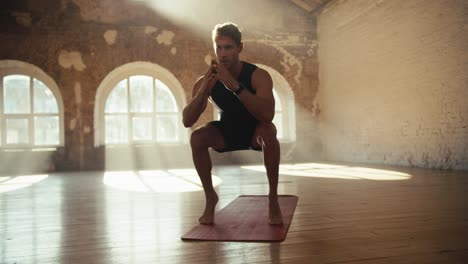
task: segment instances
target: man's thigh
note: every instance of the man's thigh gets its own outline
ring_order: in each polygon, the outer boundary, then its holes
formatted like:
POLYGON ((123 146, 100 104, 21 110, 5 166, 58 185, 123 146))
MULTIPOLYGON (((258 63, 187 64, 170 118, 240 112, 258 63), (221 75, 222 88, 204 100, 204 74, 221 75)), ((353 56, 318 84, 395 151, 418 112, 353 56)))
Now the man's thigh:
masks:
MULTIPOLYGON (((216 150, 217 149, 221 149, 225 147, 224 137, 223 136, 220 130, 214 125, 210 122, 196 129, 192 132, 192 137, 195 136, 196 138, 195 140, 202 141, 202 143, 216 150)), ((191 139, 194 140, 193 138, 191 139)))

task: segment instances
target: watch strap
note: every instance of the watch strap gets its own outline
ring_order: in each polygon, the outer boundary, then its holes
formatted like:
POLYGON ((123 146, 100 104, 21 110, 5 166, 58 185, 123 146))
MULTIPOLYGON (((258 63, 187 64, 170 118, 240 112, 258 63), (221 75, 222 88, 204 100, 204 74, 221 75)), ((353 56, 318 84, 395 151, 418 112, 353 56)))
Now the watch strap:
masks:
POLYGON ((245 86, 241 83, 239 81, 239 87, 235 92, 234 90, 234 95, 235 93, 238 97, 239 96, 241 92, 245 89, 245 86))

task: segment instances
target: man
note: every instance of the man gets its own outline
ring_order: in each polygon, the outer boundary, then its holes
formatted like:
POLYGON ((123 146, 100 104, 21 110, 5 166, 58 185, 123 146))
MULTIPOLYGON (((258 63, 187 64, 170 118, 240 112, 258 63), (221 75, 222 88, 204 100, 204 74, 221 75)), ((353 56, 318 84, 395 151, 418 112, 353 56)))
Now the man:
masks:
POLYGON ((269 183, 269 224, 282 224, 282 216, 278 202, 277 190, 280 155, 280 147, 276 135, 276 128, 272 122, 275 111, 271 77, 265 70, 258 68, 254 65, 240 60, 239 56, 242 51, 241 33, 237 25, 230 23, 216 25, 212 33, 214 47, 217 60, 213 60, 204 76, 200 77, 193 86, 192 97, 183 110, 183 122, 185 127, 190 127, 195 123, 206 108, 208 99, 219 108, 222 120, 210 122, 194 130, 190 140, 194 164, 203 186, 206 198, 206 205, 204 213, 198 221, 202 224, 213 224, 215 207, 218 201, 218 197, 212 185, 211 173, 212 165, 208 149, 211 148, 219 152, 247 149, 262 150, 269 183))

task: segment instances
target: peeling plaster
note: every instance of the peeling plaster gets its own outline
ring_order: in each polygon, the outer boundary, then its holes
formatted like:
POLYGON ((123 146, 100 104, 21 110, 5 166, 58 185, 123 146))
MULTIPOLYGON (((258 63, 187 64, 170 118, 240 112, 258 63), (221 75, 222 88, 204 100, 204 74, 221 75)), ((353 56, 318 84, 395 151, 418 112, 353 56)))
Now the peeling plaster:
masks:
POLYGON ((319 117, 320 115, 320 111, 321 113, 319 98, 321 96, 317 95, 314 99, 312 103, 312 110, 313 108, 312 115, 314 117, 319 117))
POLYGON ((115 0, 101 0, 97 1, 93 0, 71 0, 79 9, 82 20, 87 21, 93 21, 107 23, 115 23, 121 21, 138 17, 138 12, 132 12, 132 9, 128 8, 129 5, 121 2, 117 5, 115 0), (125 15, 122 14, 125 13, 125 15))
POLYGON ((300 41, 300 37, 297 35, 289 35, 287 38, 287 42, 290 43, 299 43, 300 41))
POLYGON ((145 34, 151 35, 153 33, 157 32, 158 29, 156 27, 150 26, 146 26, 145 29, 145 34))
POLYGON ((178 50, 174 47, 173 47, 170 52, 171 52, 172 55, 175 55, 177 51, 178 50))
POLYGON ((296 65, 298 68, 294 78, 297 83, 300 83, 300 78, 302 74, 303 70, 303 66, 301 60, 291 54, 285 49, 281 47, 279 47, 273 46, 284 55, 283 59, 280 63, 285 69, 286 72, 290 71, 292 66, 296 65))
POLYGON ((91 132, 91 128, 89 126, 85 126, 84 128, 84 132, 85 134, 89 134, 91 132))
POLYGON ((95 20, 100 17, 100 10, 102 10, 102 4, 100 5, 99 3, 88 0, 72 0, 74 4, 76 4, 79 8, 82 19, 86 21, 95 20))
POLYGON ((262 39, 264 40, 244 40, 244 42, 253 42, 265 44, 270 46, 274 48, 280 52, 283 56, 282 62, 281 60, 280 63, 284 68, 286 73, 292 70, 292 67, 296 66, 297 67, 297 71, 294 77, 294 79, 299 85, 300 83, 300 79, 302 75, 303 71, 303 65, 301 60, 297 57, 296 57, 288 51, 283 47, 280 45, 284 45, 286 43, 290 43, 288 42, 281 41, 277 41, 262 39))
POLYGON ((15 17, 16 21, 19 25, 21 25, 25 27, 31 27, 32 23, 32 21, 31 14, 26 12, 12 12, 11 15, 15 17))
POLYGON ((210 54, 207 54, 204 59, 204 61, 207 65, 211 65, 211 62, 213 58, 210 54))
POLYGON ((72 119, 70 122, 69 126, 70 130, 74 131, 73 130, 75 129, 77 121, 76 119, 72 119))
POLYGON ((313 56, 315 52, 313 52, 317 49, 318 45, 318 41, 317 40, 313 40, 310 44, 308 44, 309 49, 306 52, 308 56, 313 56))
POLYGON ((103 36, 105 40, 108 45, 112 45, 114 44, 118 33, 117 30, 107 30, 104 34, 103 36))
POLYGON ((58 60, 59 63, 63 68, 68 69, 72 67, 76 69, 75 70, 79 71, 83 71, 86 67, 82 60, 81 53, 76 51, 73 51, 69 52, 65 50, 60 50, 58 60))
MULTIPOLYGON (((83 123, 81 106, 82 100, 81 90, 81 86, 80 82, 75 82, 74 91, 75 95, 76 109, 76 119, 73 120, 76 120, 78 124, 79 122, 79 128, 83 127, 83 123)), ((85 146, 84 139, 84 135, 83 133, 79 133, 79 159, 80 169, 83 165, 84 157, 84 144, 85 146)))
POLYGON ((168 45, 168 46, 172 44, 172 40, 175 35, 175 33, 171 31, 165 30, 163 30, 156 38, 156 39, 159 45, 160 44, 168 45))
POLYGON ((79 82, 76 82, 74 87, 75 97, 75 101, 77 104, 81 104, 82 100, 81 91, 81 86, 79 82))

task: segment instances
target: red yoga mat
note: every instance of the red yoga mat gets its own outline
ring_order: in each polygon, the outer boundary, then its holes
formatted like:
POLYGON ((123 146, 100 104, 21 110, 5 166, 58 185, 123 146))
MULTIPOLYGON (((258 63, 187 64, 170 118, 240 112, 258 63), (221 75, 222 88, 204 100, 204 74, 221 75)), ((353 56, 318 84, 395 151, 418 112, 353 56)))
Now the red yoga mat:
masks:
POLYGON ((266 242, 283 241, 286 237, 293 214, 298 201, 298 197, 289 195, 279 195, 279 203, 283 217, 283 224, 279 225, 270 225, 268 222, 268 196, 264 195, 243 195, 238 197, 232 202, 220 211, 215 213, 215 223, 212 225, 198 225, 182 236, 182 240, 217 241, 239 241, 266 242))

